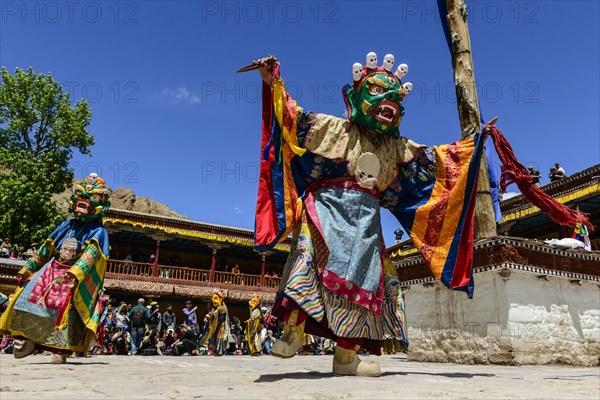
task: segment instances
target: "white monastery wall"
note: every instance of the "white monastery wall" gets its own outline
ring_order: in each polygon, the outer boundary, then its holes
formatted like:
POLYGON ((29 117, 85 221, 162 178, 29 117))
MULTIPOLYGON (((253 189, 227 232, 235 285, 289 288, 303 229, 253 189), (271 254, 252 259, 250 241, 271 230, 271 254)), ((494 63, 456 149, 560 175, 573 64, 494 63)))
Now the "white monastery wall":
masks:
POLYGON ((534 274, 512 271, 508 277, 502 277, 497 270, 475 274, 475 294, 473 299, 468 299, 465 293, 448 290, 439 283, 414 284, 404 289, 409 343, 409 359, 422 361, 476 364, 563 364, 592 366, 600 364, 600 287, 597 282, 575 281, 554 276, 539 278, 534 274))

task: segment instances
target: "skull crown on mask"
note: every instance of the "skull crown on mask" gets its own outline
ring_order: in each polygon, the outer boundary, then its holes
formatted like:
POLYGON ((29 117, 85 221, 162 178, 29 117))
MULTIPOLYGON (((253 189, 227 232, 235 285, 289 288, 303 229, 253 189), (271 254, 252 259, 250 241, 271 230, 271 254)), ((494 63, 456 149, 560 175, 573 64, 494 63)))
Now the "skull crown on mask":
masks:
POLYGON ((371 52, 367 54, 365 68, 358 62, 353 64, 352 69, 353 83, 344 86, 343 92, 349 120, 375 135, 389 135, 395 138, 399 137, 399 127, 404 111, 402 103, 406 94, 412 90, 412 84, 408 82, 403 84, 402 79, 408 72, 408 64, 400 64, 396 72, 392 72, 395 61, 395 57, 391 54, 385 55, 382 67, 377 65, 377 53, 371 52))
POLYGON ((84 181, 77 185, 69 201, 69 207, 70 211, 74 212, 76 218, 82 220, 88 220, 99 219, 103 217, 105 212, 110 208, 110 201, 108 200, 110 196, 110 189, 105 183, 104 179, 100 177, 95 173, 91 173, 84 181))

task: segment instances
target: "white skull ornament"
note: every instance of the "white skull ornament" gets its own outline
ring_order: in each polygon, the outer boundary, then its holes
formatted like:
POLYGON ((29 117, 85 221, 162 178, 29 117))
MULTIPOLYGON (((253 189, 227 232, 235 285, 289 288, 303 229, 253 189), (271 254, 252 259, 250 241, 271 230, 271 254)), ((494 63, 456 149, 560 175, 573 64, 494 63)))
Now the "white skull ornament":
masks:
POLYGON ((395 57, 391 54, 388 54, 384 56, 383 67, 386 71, 391 71, 393 67, 395 61, 395 57))
POLYGON ((408 65, 403 63, 399 65, 395 74, 398 78, 402 79, 408 72, 408 65))
POLYGON ((91 184, 92 185, 96 184, 98 177, 99 176, 95 173, 90 173, 88 177, 87 178, 87 183, 91 184))
POLYGON ((354 81, 358 81, 361 79, 362 75, 362 73, 363 65, 357 62, 353 64, 352 68, 352 72, 354 81))
POLYGON ((368 68, 373 69, 377 68, 377 54, 374 52, 369 52, 366 57, 366 63, 368 68))
POLYGON ((413 84, 411 82, 407 82, 403 84, 404 91, 405 89, 407 93, 411 92, 413 89, 413 84))
POLYGON ((380 162, 378 158, 375 154, 368 152, 364 153, 358 158, 356 166, 355 176, 359 185, 364 188, 371 189, 377 184, 377 179, 380 173, 380 162))

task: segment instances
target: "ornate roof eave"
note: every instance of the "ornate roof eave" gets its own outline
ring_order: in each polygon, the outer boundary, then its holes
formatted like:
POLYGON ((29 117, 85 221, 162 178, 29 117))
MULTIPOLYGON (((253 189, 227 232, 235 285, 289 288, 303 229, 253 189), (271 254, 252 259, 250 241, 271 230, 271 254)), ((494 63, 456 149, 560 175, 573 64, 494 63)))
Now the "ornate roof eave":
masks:
MULTIPOLYGON (((600 271, 597 267, 600 263, 600 252, 566 248, 561 246, 552 245, 536 240, 511 237, 494 237, 478 241, 474 246, 474 272, 481 272, 492 269, 512 268, 542 274, 537 270, 554 271, 546 274, 560 276, 567 278, 587 280, 600 281, 600 271)), ((413 255, 392 261, 402 281, 411 282, 415 280, 428 279, 435 281, 430 270, 425 264, 420 255, 413 255)))
MULTIPOLYGON (((254 247, 253 231, 248 229, 244 229, 173 218, 117 209, 109 209, 103 219, 104 225, 123 226, 136 228, 152 232, 159 232, 174 237, 182 237, 203 242, 219 242, 238 245, 248 247, 254 247)), ((286 238, 283 242, 276 245, 273 250, 284 252, 290 252, 290 238, 286 238)))
MULTIPOLYGON (((474 268, 473 273, 475 274, 487 272, 499 271, 504 280, 505 279, 510 276, 510 271, 518 271, 534 275, 538 277, 544 277, 553 276, 568 279, 574 282, 579 283, 578 281, 586 281, 600 284, 600 278, 599 276, 562 271, 523 264, 515 263, 505 262, 501 264, 477 268, 474 268)), ((407 280, 400 280, 400 287, 405 287, 420 284, 433 284, 440 281, 431 276, 407 280)))
MULTIPOLYGON (((560 203, 565 204, 574 201, 580 201, 592 196, 596 196, 600 195, 600 180, 592 184, 581 187, 574 191, 568 191, 561 195, 554 197, 554 199, 560 203)), ((503 215, 503 220, 500 224, 504 224, 539 214, 543 213, 543 211, 530 203, 528 203, 517 208, 517 206, 509 212, 503 215)))
POLYGON ((390 258, 394 259, 395 258, 400 258, 419 254, 415 248, 411 239, 408 239, 403 241, 395 243, 395 244, 387 248, 388 253, 390 258))

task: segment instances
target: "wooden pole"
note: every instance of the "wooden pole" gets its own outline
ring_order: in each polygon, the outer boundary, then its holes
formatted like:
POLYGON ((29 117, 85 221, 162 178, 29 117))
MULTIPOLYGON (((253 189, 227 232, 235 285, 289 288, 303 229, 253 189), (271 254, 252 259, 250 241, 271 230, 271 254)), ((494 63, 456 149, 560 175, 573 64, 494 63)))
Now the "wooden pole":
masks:
POLYGON ((214 247, 212 247, 212 253, 211 266, 209 278, 209 282, 214 282, 215 280, 215 274, 216 268, 217 256, 218 248, 214 247))
POLYGON ((158 238, 156 241, 155 257, 154 262, 152 268, 152 276, 157 278, 158 274, 158 270, 160 251, 160 242, 161 242, 158 238))
POLYGON ((264 287, 265 283, 265 270, 266 258, 266 254, 262 254, 261 257, 261 267, 260 282, 260 286, 263 287, 264 287))
MULTIPOLYGON (((481 129, 479 108, 472 56, 471 45, 467 21, 467 10, 464 0, 446 0, 448 14, 447 21, 452 43, 452 59, 457 100, 462 135, 463 139, 470 136, 481 129)), ((475 212, 475 239, 494 236, 497 234, 493 202, 491 194, 487 164, 487 160, 484 153, 480 164, 475 212)))

